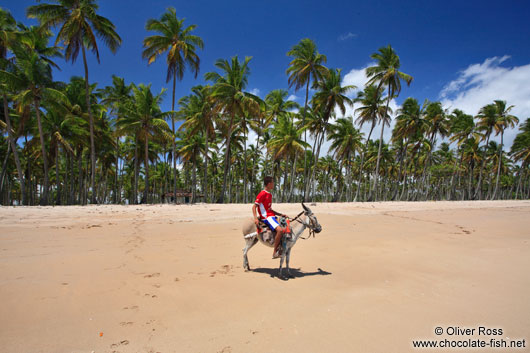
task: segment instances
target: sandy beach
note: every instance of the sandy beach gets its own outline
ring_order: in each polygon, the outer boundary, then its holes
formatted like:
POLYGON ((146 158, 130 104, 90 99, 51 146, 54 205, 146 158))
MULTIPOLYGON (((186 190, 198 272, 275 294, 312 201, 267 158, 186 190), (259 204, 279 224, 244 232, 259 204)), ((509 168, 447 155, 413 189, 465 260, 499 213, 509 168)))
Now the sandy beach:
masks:
MULTIPOLYGON (((395 202, 338 204, 318 203, 311 207, 324 230, 314 238, 299 241, 292 251, 291 264, 295 277, 286 281, 275 276, 280 261, 271 259, 272 250, 258 243, 249 253, 251 272, 242 269, 242 222, 251 216, 251 205, 181 205, 26 207, 0 207, 0 352, 7 352, 339 352, 361 352, 456 351, 448 348, 413 348, 413 340, 525 340, 524 348, 486 348, 478 351, 530 351, 530 201, 480 201, 476 202, 395 202), (479 335, 478 327, 503 330, 501 335, 479 335), (473 334, 450 334, 451 327, 474 328, 473 334), (434 333, 436 326, 444 330, 442 336, 434 333)), ((293 216, 302 210, 300 204, 274 204, 273 208, 293 216)))

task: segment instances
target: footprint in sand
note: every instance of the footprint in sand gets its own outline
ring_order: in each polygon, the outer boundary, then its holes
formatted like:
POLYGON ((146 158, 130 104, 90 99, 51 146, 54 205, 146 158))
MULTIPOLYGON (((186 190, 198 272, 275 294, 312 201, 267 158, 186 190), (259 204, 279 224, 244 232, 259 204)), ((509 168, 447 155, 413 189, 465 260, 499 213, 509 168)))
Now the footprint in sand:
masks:
POLYGON ((129 309, 133 310, 137 310, 140 308, 136 305, 135 305, 128 307, 124 307, 123 310, 127 310, 129 309))
POLYGON ((225 346, 227 347, 223 347, 220 351, 217 352, 220 353, 231 353, 232 351, 232 350, 231 346, 225 346))
MULTIPOLYGON (((214 271, 210 273, 210 277, 215 277, 215 276, 217 273, 222 274, 229 274, 231 271, 233 267, 232 265, 223 265, 220 270, 214 271)), ((231 276, 233 276, 232 274, 231 276)))
POLYGON ((120 322, 120 325, 123 326, 130 326, 134 324, 134 322, 120 322))
POLYGON ((145 294, 144 295, 144 296, 153 298, 157 298, 157 295, 147 293, 145 294))
POLYGON ((463 227, 464 226, 457 225, 457 229, 458 227, 462 232, 466 234, 470 234, 476 230, 474 230, 470 231, 463 227))
POLYGON ((150 274, 144 275, 144 278, 146 278, 159 277, 160 275, 160 273, 152 273, 154 274, 150 274))
POLYGON ((175 277, 174 281, 177 282, 181 280, 177 277, 175 277))
POLYGON ((110 345, 110 348, 116 348, 120 346, 121 345, 128 345, 129 343, 129 341, 127 340, 123 340, 118 343, 114 343, 110 345))

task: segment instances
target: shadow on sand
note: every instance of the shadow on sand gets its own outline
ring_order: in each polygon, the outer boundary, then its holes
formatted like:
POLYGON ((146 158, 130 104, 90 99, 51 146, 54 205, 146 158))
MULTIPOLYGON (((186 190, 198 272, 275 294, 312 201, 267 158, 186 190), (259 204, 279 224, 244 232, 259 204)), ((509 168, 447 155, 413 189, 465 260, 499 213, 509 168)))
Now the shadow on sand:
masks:
POLYGON ((293 268, 290 269, 291 276, 289 277, 285 268, 283 270, 283 277, 279 277, 279 272, 278 268, 256 268, 251 270, 251 272, 262 273, 267 274, 274 278, 275 277, 279 278, 283 280, 287 280, 290 278, 298 278, 310 276, 323 275, 330 275, 333 273, 318 268, 318 270, 314 272, 303 272, 299 269, 293 268))

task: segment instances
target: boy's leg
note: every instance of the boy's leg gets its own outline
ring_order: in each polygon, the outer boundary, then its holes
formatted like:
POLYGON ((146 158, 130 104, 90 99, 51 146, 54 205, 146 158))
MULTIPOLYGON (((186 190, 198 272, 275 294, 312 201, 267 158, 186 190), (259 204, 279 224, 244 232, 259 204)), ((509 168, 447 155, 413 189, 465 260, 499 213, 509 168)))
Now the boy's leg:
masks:
POLYGON ((273 257, 274 258, 278 257, 277 254, 278 248, 280 244, 282 236, 283 230, 283 229, 279 224, 276 218, 277 217, 271 216, 266 219, 266 222, 270 228, 272 230, 276 232, 274 244, 273 257))
POLYGON ((273 256, 274 258, 276 254, 281 241, 282 235, 282 228, 279 226, 275 229, 276 233, 274 244, 273 256))

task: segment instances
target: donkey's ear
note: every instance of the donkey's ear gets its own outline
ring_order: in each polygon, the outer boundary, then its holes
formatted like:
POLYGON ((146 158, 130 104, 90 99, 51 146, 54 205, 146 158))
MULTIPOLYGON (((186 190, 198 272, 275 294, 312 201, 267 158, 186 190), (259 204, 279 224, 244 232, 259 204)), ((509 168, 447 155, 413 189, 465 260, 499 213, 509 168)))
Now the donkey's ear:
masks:
POLYGON ((303 208, 304 208, 305 211, 310 213, 312 211, 306 206, 305 205, 303 202, 301 203, 303 208))

